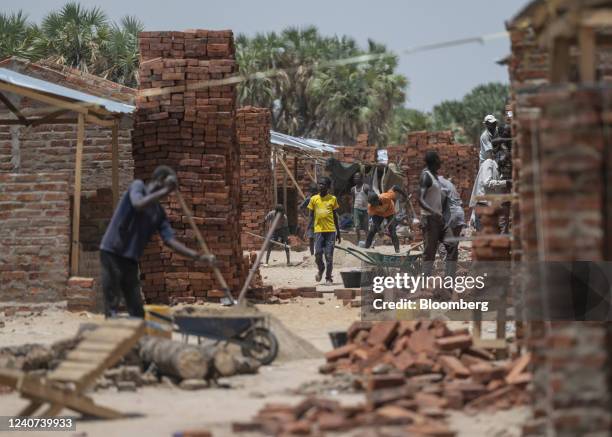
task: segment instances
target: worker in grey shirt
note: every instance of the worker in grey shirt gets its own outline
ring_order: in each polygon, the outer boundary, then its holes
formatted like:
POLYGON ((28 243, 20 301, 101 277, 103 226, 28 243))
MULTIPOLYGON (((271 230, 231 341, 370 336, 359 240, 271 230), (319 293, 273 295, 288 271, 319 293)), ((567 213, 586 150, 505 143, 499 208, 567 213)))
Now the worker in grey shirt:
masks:
POLYGON ((368 232, 368 195, 370 191, 370 186, 363 183, 363 177, 360 171, 353 176, 353 181, 355 184, 351 189, 351 194, 353 201, 353 219, 356 232, 357 242, 361 241, 361 230, 368 232))
POLYGON ((479 165, 483 165, 482 164, 486 158, 485 156, 485 152, 493 148, 492 140, 499 136, 497 119, 493 115, 489 114, 484 119, 483 124, 485 125, 485 129, 481 135, 480 140, 479 165))
POLYGON ((425 153, 425 160, 426 168, 422 171, 419 184, 420 191, 419 198, 419 204, 421 208, 421 223, 424 247, 423 254, 423 273, 426 277, 431 275, 436 254, 438 250, 439 244, 442 240, 444 235, 444 225, 442 211, 442 195, 437 173, 441 166, 441 161, 437 151, 430 150, 425 153))
POLYGON ((446 252, 445 263, 445 272, 446 276, 454 276, 458 257, 459 238, 462 230, 466 225, 465 220, 465 214, 462 206, 462 202, 456 188, 452 182, 442 176, 438 176, 442 194, 442 199, 443 217, 445 225, 445 230, 443 244, 446 252))

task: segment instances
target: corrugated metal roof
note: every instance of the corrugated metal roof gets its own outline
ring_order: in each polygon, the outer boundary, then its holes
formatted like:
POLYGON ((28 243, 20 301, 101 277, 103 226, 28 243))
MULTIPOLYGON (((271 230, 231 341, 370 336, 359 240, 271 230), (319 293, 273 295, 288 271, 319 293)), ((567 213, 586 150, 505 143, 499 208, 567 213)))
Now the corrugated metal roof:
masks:
POLYGON ((271 143, 282 146, 286 146, 302 150, 306 152, 315 152, 322 153, 324 152, 335 153, 338 146, 322 142, 318 140, 295 137, 277 132, 271 131, 271 143))
POLYGON ((75 101, 99 105, 112 113, 121 113, 126 114, 135 112, 135 106, 96 96, 82 92, 16 72, 12 70, 4 68, 0 68, 0 81, 25 88, 70 99, 75 101))

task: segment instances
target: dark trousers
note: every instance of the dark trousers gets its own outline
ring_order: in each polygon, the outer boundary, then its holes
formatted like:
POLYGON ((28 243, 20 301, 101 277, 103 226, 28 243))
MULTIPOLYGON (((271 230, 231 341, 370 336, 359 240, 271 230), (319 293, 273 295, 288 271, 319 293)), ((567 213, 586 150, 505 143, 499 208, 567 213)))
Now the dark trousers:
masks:
MULTIPOLYGON (((444 248, 446 253, 445 262, 445 275, 454 277, 456 270, 457 263, 458 257, 458 252, 459 242, 451 242, 443 241, 444 248)), ((453 228, 447 228, 444 234, 444 239, 449 238, 457 238, 460 236, 463 226, 457 226, 453 228)))
POLYGON ((322 232, 320 233, 315 233, 315 259, 318 270, 318 272, 322 275, 324 271, 326 280, 332 280, 333 262, 333 257, 336 234, 335 232, 322 232), (323 261, 323 256, 325 256, 325 265, 323 261))
MULTIPOLYGON (((282 228, 275 231, 272 236, 271 240, 279 242, 285 245, 285 250, 287 262, 288 265, 290 262, 290 253, 288 243, 288 236, 289 232, 287 228, 282 228)), ((271 254, 272 246, 276 246, 274 244, 270 243, 267 250, 266 263, 268 263, 271 254)))
POLYGON ((130 316, 144 318, 144 311, 143 304, 140 292, 139 269, 136 261, 122 257, 106 251, 100 251, 100 256, 102 271, 102 285, 104 296, 105 317, 112 317, 117 313, 121 297, 123 294, 128 312, 130 316))
POLYGON ((423 272, 425 276, 430 276, 432 272, 436 254, 437 253, 439 244, 443 241, 445 231, 444 226, 444 222, 442 218, 431 215, 423 215, 421 218, 421 225, 422 229, 424 246, 423 261, 423 272))
MULTIPOLYGON (((367 237, 365 247, 370 248, 374 238, 380 227, 385 219, 385 217, 379 216, 372 216, 372 224, 370 227, 367 237)), ((392 242, 396 252, 399 252, 400 245, 399 240, 396 233, 396 228, 397 224, 392 216, 386 218, 389 220, 389 224, 388 228, 392 242)))

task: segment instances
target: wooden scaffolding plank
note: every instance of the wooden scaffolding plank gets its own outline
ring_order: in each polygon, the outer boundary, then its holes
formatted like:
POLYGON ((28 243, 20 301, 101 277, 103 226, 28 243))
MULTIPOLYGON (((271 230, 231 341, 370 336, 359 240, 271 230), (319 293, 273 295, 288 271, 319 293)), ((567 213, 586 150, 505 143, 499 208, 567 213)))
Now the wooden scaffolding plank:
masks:
POLYGON ((81 193, 82 162, 83 158, 84 130, 85 119, 84 114, 79 113, 78 117, 77 134, 77 142, 75 162, 75 175, 74 184, 73 207, 72 232, 71 259, 71 272, 72 276, 78 276, 79 257, 80 247, 80 215, 81 193))

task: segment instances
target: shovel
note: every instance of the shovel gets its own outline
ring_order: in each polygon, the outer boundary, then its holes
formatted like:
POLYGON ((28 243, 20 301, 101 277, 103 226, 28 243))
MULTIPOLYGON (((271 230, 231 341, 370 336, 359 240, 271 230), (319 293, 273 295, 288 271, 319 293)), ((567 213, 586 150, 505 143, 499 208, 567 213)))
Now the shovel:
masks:
MULTIPOLYGON (((212 255, 207 245, 202 236, 200 231, 195 222, 191 213, 178 189, 175 192, 177 198, 185 215, 187 216, 190 226, 195 234, 202 251, 205 255, 212 255)), ((227 284, 227 283, 221 273, 220 269, 214 264, 212 268, 217 281, 226 295, 227 296, 221 299, 221 305, 228 306, 235 305, 236 303, 227 284)))

